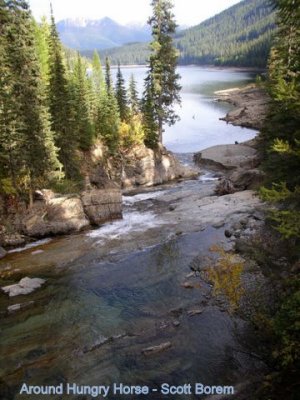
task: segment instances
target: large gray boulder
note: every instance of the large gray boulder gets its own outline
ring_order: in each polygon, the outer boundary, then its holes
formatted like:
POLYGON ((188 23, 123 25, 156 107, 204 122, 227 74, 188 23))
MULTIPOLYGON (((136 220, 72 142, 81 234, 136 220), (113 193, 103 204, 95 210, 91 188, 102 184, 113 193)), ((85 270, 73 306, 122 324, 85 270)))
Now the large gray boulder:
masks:
POLYGON ((258 169, 251 169, 247 170, 243 169, 238 169, 230 175, 230 179, 233 184, 237 189, 241 190, 250 189, 254 190, 259 188, 263 183, 265 176, 264 172, 258 169))
POLYGON ((168 151, 160 144, 155 151, 143 145, 139 145, 132 149, 130 153, 124 160, 122 171, 121 181, 123 188, 128 188, 136 186, 150 186, 162 184, 177 179, 187 179, 192 178, 198 175, 199 171, 185 166, 181 164, 174 154, 168 151))
POLYGON ((219 145, 208 148, 201 151, 202 152, 195 153, 194 158, 195 163, 201 166, 205 166, 215 170, 225 170, 223 171, 233 170, 239 168, 254 169, 259 163, 259 161, 256 150, 251 147, 245 145, 235 144, 231 144, 227 145, 219 145))
POLYGON ((93 189, 82 192, 81 196, 81 200, 83 207, 84 211, 92 225, 100 225, 106 221, 111 220, 122 218, 122 195, 120 189, 113 188, 109 189, 93 189))
POLYGON ((25 217, 23 223, 23 230, 26 235, 34 237, 43 237, 52 235, 56 235, 79 231, 88 226, 89 222, 84 212, 82 203, 79 196, 58 196, 45 199, 45 201, 36 201, 25 217))

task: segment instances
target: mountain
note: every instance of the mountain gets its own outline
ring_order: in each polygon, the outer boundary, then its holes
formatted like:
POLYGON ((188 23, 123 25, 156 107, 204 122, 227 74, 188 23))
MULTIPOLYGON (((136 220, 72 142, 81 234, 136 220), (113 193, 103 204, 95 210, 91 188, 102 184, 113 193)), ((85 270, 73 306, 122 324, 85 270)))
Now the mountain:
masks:
POLYGON ((75 19, 66 19, 57 23, 57 27, 61 40, 65 46, 81 51, 86 50, 96 49, 100 50, 120 46, 126 43, 133 42, 146 42, 150 40, 151 34, 149 27, 144 25, 141 26, 135 25, 124 26, 107 17, 99 20, 75 19))
MULTIPOLYGON (((174 36, 174 43, 180 52, 179 64, 205 64, 235 66, 265 67, 266 65, 273 35, 276 28, 275 23, 275 13, 273 8, 270 4, 270 0, 244 0, 213 17, 203 22, 198 25, 179 32, 174 36)), ((109 55, 114 65, 118 62, 122 64, 146 64, 150 53, 150 48, 144 43, 132 43, 128 45, 113 49, 108 49, 101 53, 102 58, 109 55)), ((91 52, 85 52, 85 56, 90 56, 91 52)))

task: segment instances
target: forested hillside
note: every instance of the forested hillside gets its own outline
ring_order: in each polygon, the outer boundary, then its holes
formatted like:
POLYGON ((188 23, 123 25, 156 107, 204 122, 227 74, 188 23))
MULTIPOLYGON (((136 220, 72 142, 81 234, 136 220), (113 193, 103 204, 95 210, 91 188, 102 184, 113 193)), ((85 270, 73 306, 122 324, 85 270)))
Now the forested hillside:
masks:
MULTIPOLYGON (((261 67, 266 66, 271 44, 272 37, 275 27, 275 11, 269 0, 245 0, 196 26, 180 32, 174 36, 174 44, 180 52, 179 64, 204 64, 261 67)), ((110 49, 102 52, 102 56, 109 56, 114 64, 146 64, 151 50, 143 43, 135 43, 118 48, 110 49)), ((90 57, 91 52, 87 51, 82 53, 90 57)))

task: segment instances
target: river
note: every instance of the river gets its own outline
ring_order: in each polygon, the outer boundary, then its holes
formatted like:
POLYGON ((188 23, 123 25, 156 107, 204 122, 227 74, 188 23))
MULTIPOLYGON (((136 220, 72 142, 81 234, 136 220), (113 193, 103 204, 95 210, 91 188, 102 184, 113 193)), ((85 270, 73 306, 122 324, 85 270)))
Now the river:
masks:
MULTIPOLYGON (((210 246, 224 240, 224 226, 218 229, 207 224, 187 222, 187 209, 173 218, 169 208, 174 202, 196 193, 198 197, 211 196, 215 178, 208 172, 197 180, 166 185, 130 196, 124 196, 124 219, 91 231, 38 243, 36 247, 12 252, 0 262, 0 286, 12 284, 26 276, 43 278, 47 281, 42 288, 31 294, 12 298, 0 293, 1 342, 0 361, 0 399, 22 399, 18 393, 23 382, 35 385, 56 385, 68 382, 84 385, 110 385, 114 383, 143 384, 155 389, 163 382, 176 385, 187 383, 201 382, 207 385, 235 385, 255 368, 255 360, 248 355, 240 338, 249 328, 244 321, 229 314, 210 294, 211 286, 196 276, 190 277, 192 265, 203 263, 206 256, 211 257, 210 246), (168 342, 171 346, 163 352, 147 356, 143 349, 168 342), (8 312, 6 307, 22 303, 22 308, 15 312, 8 312), (194 282, 194 289, 184 288, 184 282, 190 279, 194 282)), ((247 140, 254 136, 256 132, 228 125, 218 120, 231 106, 212 102, 213 91, 248 83, 254 76, 247 72, 189 67, 183 67, 178 69, 182 77, 182 107, 179 111, 182 120, 175 127, 166 129, 164 144, 184 159, 191 160, 185 155, 212 145, 247 140)), ((62 399, 91 399, 91 396, 31 396, 25 398, 62 399)), ((133 71, 140 86, 146 69, 124 69, 125 79, 133 71)), ((166 399, 183 398, 183 396, 165 396, 155 392, 146 397, 150 399, 166 399)), ((122 398, 109 394, 108 399, 122 398)))

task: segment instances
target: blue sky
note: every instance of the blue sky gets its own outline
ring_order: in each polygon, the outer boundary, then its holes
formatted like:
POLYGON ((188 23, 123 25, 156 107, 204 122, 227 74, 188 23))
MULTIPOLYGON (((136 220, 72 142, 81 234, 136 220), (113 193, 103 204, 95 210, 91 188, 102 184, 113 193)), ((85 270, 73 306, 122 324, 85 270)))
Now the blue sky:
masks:
MULTIPOLYGON (((124 24, 132 22, 138 22, 145 23, 151 13, 150 0, 52 0, 54 11, 56 21, 67 18, 78 18, 99 19, 107 16, 115 20, 120 23, 124 24)), ((178 25, 194 25, 199 23, 206 19, 239 2, 241 0, 174 0, 175 7, 174 11, 178 25)), ((38 19, 44 15, 49 15, 49 8, 50 0, 28 0, 34 16, 38 19)))

